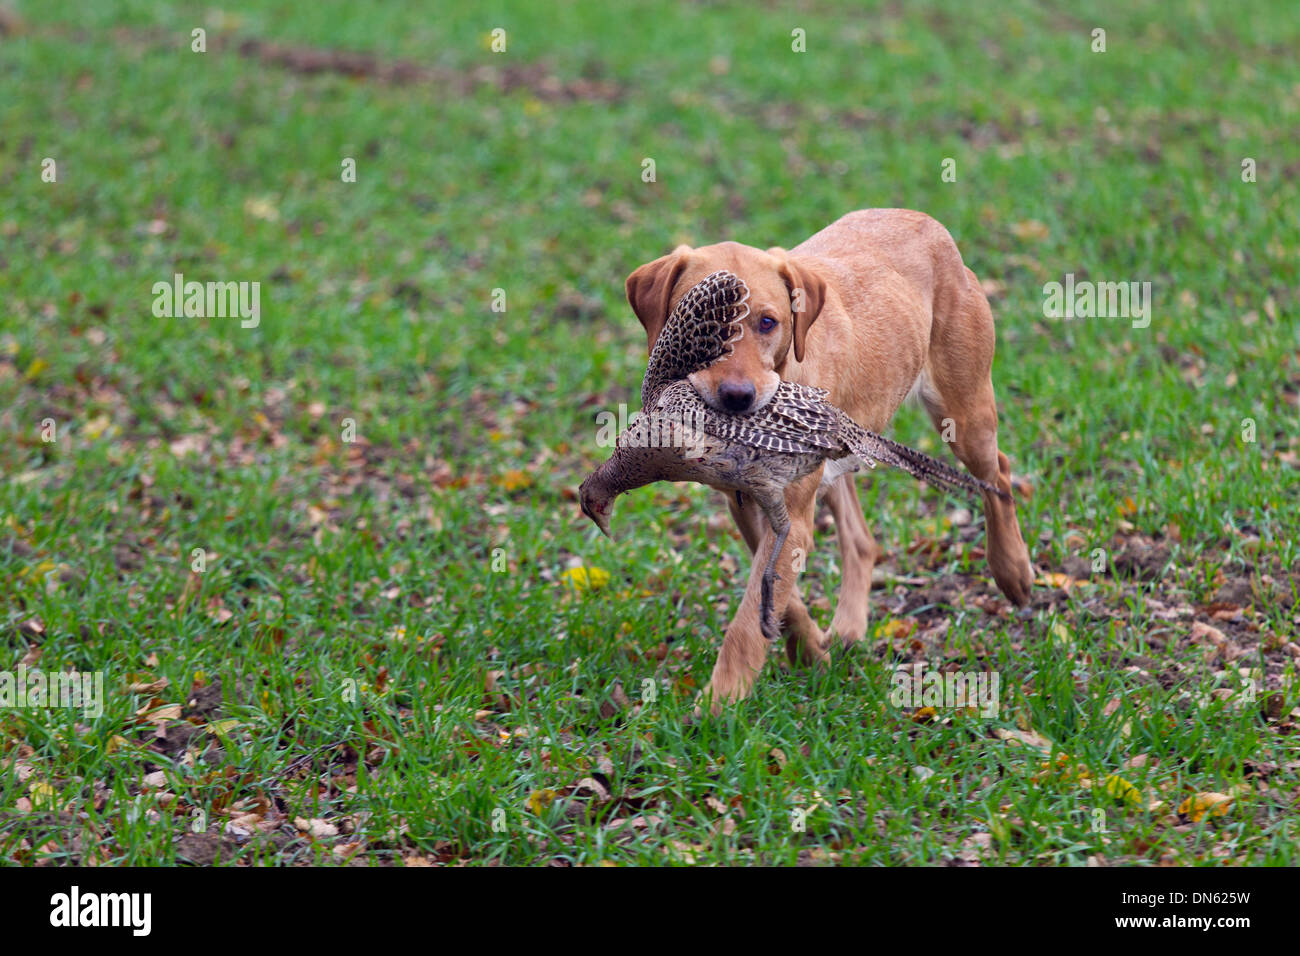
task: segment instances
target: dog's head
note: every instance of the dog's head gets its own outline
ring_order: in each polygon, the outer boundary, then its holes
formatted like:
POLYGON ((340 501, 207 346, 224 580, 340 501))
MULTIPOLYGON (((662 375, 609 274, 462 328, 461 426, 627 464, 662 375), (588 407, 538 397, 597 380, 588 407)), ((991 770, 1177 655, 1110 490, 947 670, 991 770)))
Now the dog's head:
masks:
POLYGON ((791 256, 778 246, 765 251, 733 241, 694 249, 682 244, 670 254, 637 268, 625 281, 628 300, 645 329, 651 350, 678 299, 695 284, 716 270, 727 269, 742 278, 750 289, 749 314, 745 320, 745 332, 730 354, 706 369, 688 376, 692 386, 705 402, 722 413, 747 413, 758 409, 770 401, 780 383, 781 374, 791 354, 796 362, 803 362, 808 331, 820 313, 825 300, 827 283, 810 263, 791 256))

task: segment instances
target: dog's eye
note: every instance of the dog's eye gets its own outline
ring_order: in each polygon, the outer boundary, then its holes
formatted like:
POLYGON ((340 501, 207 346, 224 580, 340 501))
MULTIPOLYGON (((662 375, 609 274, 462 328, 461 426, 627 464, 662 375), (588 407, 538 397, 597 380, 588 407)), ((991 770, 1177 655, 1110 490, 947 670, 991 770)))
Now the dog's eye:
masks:
POLYGON ((771 332, 778 324, 777 320, 770 316, 763 316, 759 319, 758 328, 760 332, 765 333, 771 332))

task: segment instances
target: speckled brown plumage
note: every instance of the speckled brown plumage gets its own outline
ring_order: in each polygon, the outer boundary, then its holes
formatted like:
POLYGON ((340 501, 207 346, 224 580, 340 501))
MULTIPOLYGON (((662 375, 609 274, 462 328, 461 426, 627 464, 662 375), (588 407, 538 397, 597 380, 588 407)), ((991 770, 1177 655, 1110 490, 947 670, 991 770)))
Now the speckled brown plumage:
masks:
POLYGON ((776 565, 790 527, 784 496, 785 487, 816 470, 823 462, 853 456, 874 468, 878 461, 898 467, 929 483, 955 491, 1005 494, 999 489, 921 453, 862 428, 845 413, 827 401, 828 391, 783 380, 771 400, 754 412, 736 415, 720 413, 705 404, 685 378, 726 356, 743 333, 743 322, 749 312, 747 286, 737 275, 720 270, 693 286, 674 307, 651 353, 642 386, 643 411, 618 438, 613 455, 584 481, 580 489, 581 508, 606 535, 613 502, 619 494, 656 481, 696 481, 722 490, 752 495, 777 535, 762 580, 760 621, 765 637, 775 639, 778 629, 772 612, 776 565))

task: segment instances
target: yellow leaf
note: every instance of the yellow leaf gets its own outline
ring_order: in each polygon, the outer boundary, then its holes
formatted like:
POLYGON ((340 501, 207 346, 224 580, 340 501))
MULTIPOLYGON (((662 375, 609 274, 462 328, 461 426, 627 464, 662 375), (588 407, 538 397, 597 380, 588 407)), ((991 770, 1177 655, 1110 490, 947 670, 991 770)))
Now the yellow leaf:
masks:
POLYGON ((111 419, 106 415, 100 415, 84 423, 81 430, 82 435, 91 440, 95 440, 101 437, 111 427, 111 419))
POLYGON ((20 570, 19 577, 24 577, 30 574, 35 578, 39 578, 43 577, 57 569, 57 565, 52 561, 47 560, 41 562, 36 565, 20 570))
POLYGON ((570 585, 580 592, 599 589, 607 584, 611 575, 606 571, 596 567, 576 567, 568 569, 562 574, 562 578, 566 579, 570 585))
POLYGON ((532 792, 528 798, 527 803, 528 809, 533 813, 540 816, 546 808, 550 806, 554 801, 558 795, 556 791, 549 789, 540 789, 532 792))
POLYGON ((44 782, 35 782, 30 786, 29 794, 33 810, 58 810, 58 792, 51 784, 44 782))
POLYGON ((1178 814, 1190 816, 1193 822, 1200 822, 1207 813, 1213 816, 1222 816, 1227 813, 1233 800, 1232 796, 1215 792, 1199 792, 1181 802, 1178 809, 1178 814))
POLYGON ((1046 225, 1037 220, 1030 219, 1015 223, 1011 226, 1013 234, 1018 238, 1033 240, 1046 239, 1051 233, 1046 225))
POLYGON ((1044 780, 1055 780, 1065 783, 1073 782, 1082 787, 1092 787, 1092 781, 1090 772, 1086 766, 1078 762, 1068 753, 1058 750, 1054 758, 1040 764, 1040 771, 1031 778, 1036 782, 1044 780))
POLYGON ((42 358, 37 357, 31 362, 25 373, 25 378, 29 381, 33 380, 39 376, 45 369, 49 368, 49 363, 42 358))
POLYGON ((278 221, 280 214, 278 209, 270 197, 251 197, 244 202, 244 212, 253 218, 271 222, 278 221))
POLYGON ((496 484, 508 492, 512 492, 532 486, 532 478, 530 474, 522 470, 512 469, 494 479, 496 484))
POLYGON ((883 623, 876 631, 879 636, 892 640, 899 637, 907 637, 915 630, 916 622, 914 618, 891 618, 883 623))
POLYGON ((1111 796, 1126 803, 1136 806, 1143 806, 1143 799, 1139 790, 1127 780, 1112 774, 1105 777, 1104 789, 1111 796))
POLYGON ((1040 586, 1056 588, 1068 591, 1071 587, 1088 582, 1073 578, 1067 574, 1055 572, 1042 574, 1036 579, 1035 583, 1040 586))
POLYGON ((130 746, 130 741, 119 735, 112 735, 107 743, 106 747, 107 753, 115 753, 119 748, 130 746))

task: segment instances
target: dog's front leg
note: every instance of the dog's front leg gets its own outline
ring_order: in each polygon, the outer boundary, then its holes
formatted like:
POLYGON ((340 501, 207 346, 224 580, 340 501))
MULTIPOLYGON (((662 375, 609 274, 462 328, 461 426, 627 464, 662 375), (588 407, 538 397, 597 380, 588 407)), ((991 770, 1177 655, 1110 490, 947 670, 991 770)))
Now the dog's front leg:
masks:
MULTIPOLYGON (((764 569, 771 553, 775 537, 770 528, 764 527, 761 541, 755 555, 746 589, 736 613, 729 625, 709 684, 701 696, 714 714, 720 713, 726 703, 747 697, 765 662, 770 644, 763 636, 759 622, 761 588, 764 569)), ((784 617, 792 632, 791 639, 800 641, 816 659, 825 659, 824 638, 797 596, 797 577, 803 568, 812 545, 815 496, 821 470, 787 487, 785 495, 790 521, 790 530, 777 564, 778 577, 773 594, 774 611, 778 618, 784 617)))

